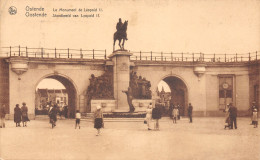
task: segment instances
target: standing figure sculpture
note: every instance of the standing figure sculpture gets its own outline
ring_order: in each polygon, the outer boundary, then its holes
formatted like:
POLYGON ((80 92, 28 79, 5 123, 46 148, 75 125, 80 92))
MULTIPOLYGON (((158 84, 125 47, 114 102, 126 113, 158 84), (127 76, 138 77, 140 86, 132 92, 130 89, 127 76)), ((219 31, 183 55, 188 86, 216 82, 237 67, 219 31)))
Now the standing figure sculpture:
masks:
POLYGON ((126 93, 127 97, 127 99, 129 107, 129 112, 134 112, 135 110, 135 109, 132 103, 133 98, 132 93, 132 91, 130 87, 128 87, 128 91, 123 91, 121 92, 126 93))
POLYGON ((117 31, 114 34, 114 38, 113 36, 114 41, 113 46, 113 52, 115 49, 115 43, 117 39, 119 42, 119 46, 121 50, 124 50, 124 46, 125 40, 128 40, 126 31, 127 29, 128 21, 125 21, 123 24, 120 17, 119 20, 119 21, 116 26, 117 31), (121 47, 121 42, 122 38, 123 40, 122 46, 121 47))

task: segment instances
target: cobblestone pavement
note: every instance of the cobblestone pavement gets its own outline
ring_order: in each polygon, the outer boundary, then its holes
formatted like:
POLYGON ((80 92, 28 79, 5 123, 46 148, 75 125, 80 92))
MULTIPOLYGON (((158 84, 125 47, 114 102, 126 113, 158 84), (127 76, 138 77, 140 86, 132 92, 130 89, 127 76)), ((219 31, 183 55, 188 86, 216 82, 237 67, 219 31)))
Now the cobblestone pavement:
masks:
POLYGON ((28 127, 22 127, 16 128, 14 122, 10 120, 6 122, 7 127, 0 130, 0 157, 5 160, 49 160, 53 159, 76 160, 153 160, 231 160, 260 160, 260 128, 253 128, 249 118, 238 118, 238 129, 230 130, 224 130, 224 118, 194 118, 194 123, 188 123, 188 118, 183 118, 174 125, 169 118, 165 118, 160 121, 160 131, 148 131, 142 121, 136 122, 105 122, 105 127, 101 132, 101 136, 96 136, 96 131, 93 127, 93 123, 89 121, 82 121, 80 130, 74 128, 74 120, 58 120, 56 128, 52 129, 47 120, 33 120, 28 123, 28 127))

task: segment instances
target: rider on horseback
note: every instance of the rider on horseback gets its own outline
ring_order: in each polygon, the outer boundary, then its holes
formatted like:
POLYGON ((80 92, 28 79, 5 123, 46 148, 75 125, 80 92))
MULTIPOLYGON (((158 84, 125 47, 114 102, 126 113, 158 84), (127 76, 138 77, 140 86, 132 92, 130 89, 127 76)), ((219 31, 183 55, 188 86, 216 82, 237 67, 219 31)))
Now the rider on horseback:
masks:
POLYGON ((123 24, 121 20, 121 18, 119 18, 119 21, 116 26, 117 32, 121 34, 122 35, 124 35, 125 33, 126 39, 127 40, 128 40, 126 31, 124 34, 123 28, 123 24))

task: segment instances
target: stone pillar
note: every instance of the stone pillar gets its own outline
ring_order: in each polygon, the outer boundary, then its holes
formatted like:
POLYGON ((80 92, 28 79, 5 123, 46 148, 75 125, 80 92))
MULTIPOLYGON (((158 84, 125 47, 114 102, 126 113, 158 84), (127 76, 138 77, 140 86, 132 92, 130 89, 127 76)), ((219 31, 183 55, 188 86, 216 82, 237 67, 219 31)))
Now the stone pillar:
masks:
POLYGON ((127 112, 129 111, 129 107, 126 94, 121 91, 127 91, 129 86, 130 76, 130 56, 133 55, 129 52, 125 50, 123 51, 114 51, 112 55, 109 56, 110 60, 111 58, 114 64, 113 70, 114 86, 114 97, 116 101, 116 106, 114 112, 127 112))

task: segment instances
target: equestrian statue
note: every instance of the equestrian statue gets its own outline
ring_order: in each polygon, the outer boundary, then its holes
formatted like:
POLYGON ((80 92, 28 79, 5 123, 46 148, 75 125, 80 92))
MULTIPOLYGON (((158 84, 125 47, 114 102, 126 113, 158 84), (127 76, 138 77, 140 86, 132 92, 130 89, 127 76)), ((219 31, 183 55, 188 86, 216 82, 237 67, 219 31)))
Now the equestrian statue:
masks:
POLYGON ((126 34, 127 29, 128 21, 125 21, 123 24, 121 18, 119 18, 119 21, 116 26, 117 31, 114 34, 114 38, 113 36, 114 41, 113 46, 113 51, 115 51, 115 43, 117 39, 119 42, 119 44, 120 50, 124 50, 124 46, 125 40, 129 40, 127 38, 127 32, 126 34), (122 45, 121 47, 121 40, 123 40, 122 45))

